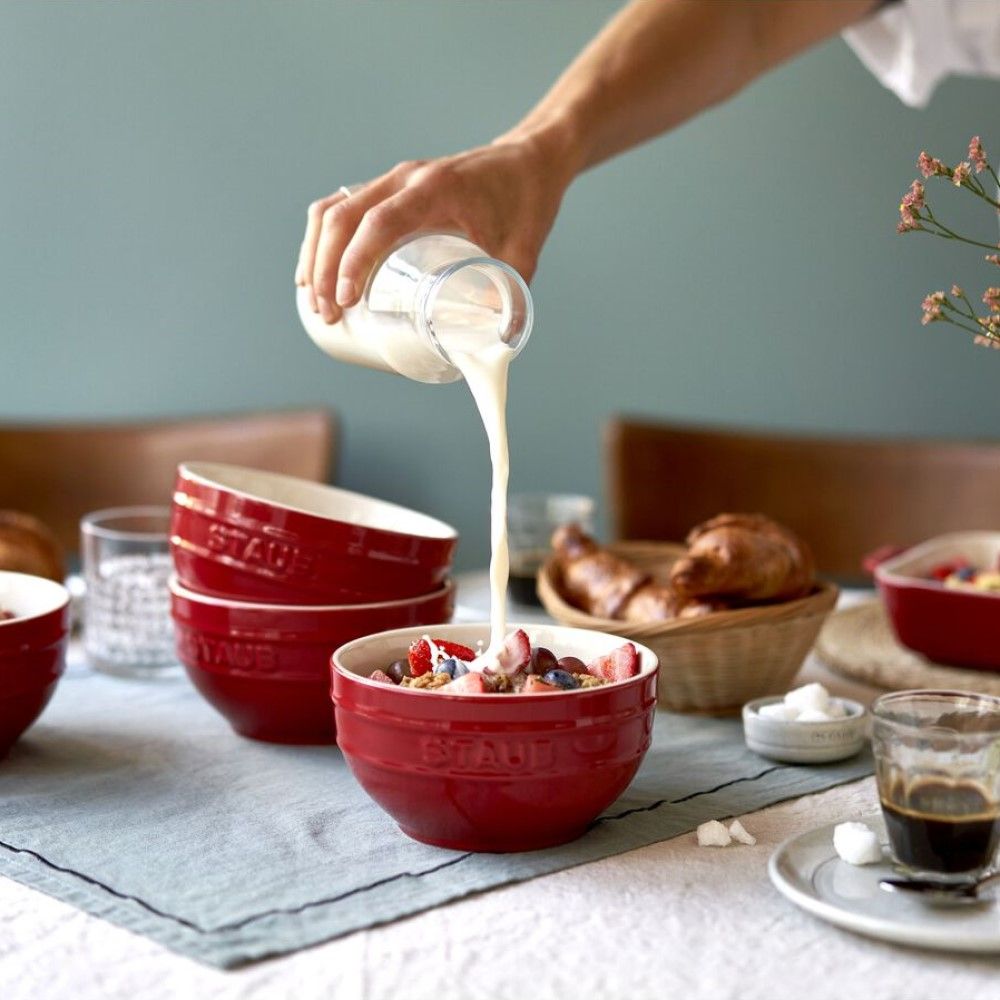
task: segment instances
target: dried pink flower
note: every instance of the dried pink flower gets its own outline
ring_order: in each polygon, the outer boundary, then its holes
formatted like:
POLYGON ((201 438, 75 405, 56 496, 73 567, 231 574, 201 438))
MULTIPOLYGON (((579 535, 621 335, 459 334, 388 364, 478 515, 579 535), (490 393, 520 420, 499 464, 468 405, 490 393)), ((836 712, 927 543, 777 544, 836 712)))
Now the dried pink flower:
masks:
POLYGON ((946 174, 948 171, 944 164, 936 158, 930 156, 926 151, 922 151, 918 159, 918 168, 925 178, 937 175, 946 174))
POLYGON ((985 260, 998 266, 1000 266, 1000 254, 991 254, 984 257, 985 260))
POLYGON ((913 197, 912 192, 908 192, 901 201, 899 207, 900 217, 900 221, 897 225, 897 232, 902 233, 920 228, 918 223, 919 215, 916 207, 913 203, 913 197))
POLYGON ((964 161, 955 167, 952 173, 952 183, 956 186, 961 186, 971 176, 971 168, 968 162, 964 161))
POLYGON ((911 184, 909 191, 903 197, 900 205, 918 210, 923 208, 925 204, 925 190, 923 185, 918 180, 914 180, 911 184))
POLYGON ((942 313, 941 307, 945 300, 945 295, 943 291, 937 291, 926 296, 922 303, 923 314, 921 319, 922 325, 927 325, 930 323, 941 319, 942 313))
POLYGON ((1000 312, 1000 287, 989 287, 983 292, 982 300, 992 312, 1000 312))
POLYGON ((964 297, 964 292, 962 288, 956 284, 953 284, 951 288, 951 295, 958 297, 964 297))
POLYGON ((975 166, 976 174, 981 173, 988 165, 987 157, 982 145, 980 137, 977 135, 970 140, 968 152, 970 159, 975 166))

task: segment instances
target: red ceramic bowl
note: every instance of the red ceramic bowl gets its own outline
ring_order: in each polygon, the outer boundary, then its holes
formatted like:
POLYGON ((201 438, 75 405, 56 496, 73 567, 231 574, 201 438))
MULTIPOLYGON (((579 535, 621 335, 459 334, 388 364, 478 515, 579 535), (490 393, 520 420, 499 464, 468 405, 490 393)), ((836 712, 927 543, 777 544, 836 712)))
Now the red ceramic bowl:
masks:
POLYGON ((438 591, 447 578, 457 541, 457 531, 443 522, 404 507, 332 487, 282 475, 215 463, 187 463, 178 467, 171 526, 171 548, 178 577, 186 587, 208 595, 268 603, 307 604, 354 604, 399 599, 438 591))
POLYGON ((0 759, 4 756, 19 737, 39 716, 48 702, 64 669, 69 626, 69 593, 63 586, 47 579, 13 572, 0 572, 0 609, 13 613, 17 617, 0 622, 0 759))
POLYGON ((270 742, 301 744, 334 743, 335 733, 329 702, 329 662, 332 651, 351 639, 386 627, 429 624, 450 620, 454 604, 454 585, 449 581, 432 594, 398 601, 346 606, 299 606, 246 603, 195 594, 174 579, 170 585, 172 610, 179 658, 198 691, 224 716, 239 735, 270 742))
POLYGON ((950 588, 926 577, 935 566, 961 558, 981 569, 995 569, 1000 555, 1000 532, 977 531, 942 535, 881 561, 873 571, 892 626, 900 643, 938 663, 984 670, 1000 670, 1000 593, 950 588))
MULTIPOLYGON (((368 680, 369 673, 404 655, 410 643, 427 629, 402 629, 359 639, 336 650, 332 664, 332 691, 340 749, 361 785, 409 836, 429 844, 465 851, 509 852, 539 849, 573 840, 627 788, 650 744, 655 705, 657 661, 651 649, 638 645, 642 670, 635 678, 600 688, 538 695, 452 695, 395 687, 368 680)), ((545 645, 559 656, 575 655, 586 661, 628 641, 601 633, 564 627, 523 625, 533 644, 545 645)), ((431 629, 433 636, 471 645, 489 635, 488 624, 458 624, 431 629)))

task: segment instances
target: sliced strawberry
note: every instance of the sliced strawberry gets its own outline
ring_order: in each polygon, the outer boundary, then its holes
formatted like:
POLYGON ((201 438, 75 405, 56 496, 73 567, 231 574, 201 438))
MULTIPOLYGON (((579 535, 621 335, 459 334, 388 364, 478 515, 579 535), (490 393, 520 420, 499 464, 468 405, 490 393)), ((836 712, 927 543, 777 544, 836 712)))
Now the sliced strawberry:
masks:
POLYGON ((395 686, 395 683, 390 676, 380 669, 376 669, 369 677, 369 679, 378 683, 387 684, 395 686))
POLYGON ((471 662, 475 658, 476 654, 474 650, 462 644, 440 639, 434 639, 433 642, 445 653, 449 656, 467 662, 471 662))
POLYGON ((498 657, 498 664, 501 671, 508 674, 513 674, 527 665, 531 657, 531 648, 529 639, 523 630, 519 629, 507 636, 498 657))
POLYGON ((440 692, 460 694, 479 694, 488 692, 482 672, 471 671, 452 681, 438 689, 440 692))
POLYGON ((591 675, 611 681, 620 681, 639 674, 639 658, 635 646, 631 643, 626 643, 603 656, 597 657, 587 665, 587 672, 591 675))
POLYGON ((522 690, 525 694, 537 694, 558 692, 561 688, 547 683, 539 677, 533 675, 529 675, 522 690))
POLYGON ((417 677, 422 675, 432 670, 433 666, 430 647, 427 641, 421 638, 410 645, 408 652, 408 659, 411 675, 417 677))

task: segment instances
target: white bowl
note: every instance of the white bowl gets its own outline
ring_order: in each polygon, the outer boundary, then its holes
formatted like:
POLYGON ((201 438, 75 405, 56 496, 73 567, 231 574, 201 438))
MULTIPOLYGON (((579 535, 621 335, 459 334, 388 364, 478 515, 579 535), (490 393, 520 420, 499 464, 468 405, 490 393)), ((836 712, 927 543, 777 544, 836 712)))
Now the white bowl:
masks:
POLYGON ((858 753, 868 740, 868 711, 862 703, 844 698, 837 698, 847 712, 846 717, 825 722, 804 722, 777 719, 759 715, 759 709, 764 706, 782 702, 784 696, 772 696, 753 700, 743 706, 742 715, 746 745, 754 752, 777 761, 793 763, 821 763, 845 759, 858 753))

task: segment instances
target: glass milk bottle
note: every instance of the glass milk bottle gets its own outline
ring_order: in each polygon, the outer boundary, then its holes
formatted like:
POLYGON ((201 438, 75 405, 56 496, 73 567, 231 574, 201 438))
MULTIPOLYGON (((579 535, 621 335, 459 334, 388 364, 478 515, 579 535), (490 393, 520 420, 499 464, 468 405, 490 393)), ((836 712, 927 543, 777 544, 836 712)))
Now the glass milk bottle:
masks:
POLYGON ((448 383, 462 378, 449 355, 449 346, 460 344, 467 351, 503 342, 516 357, 528 340, 534 315, 530 291, 521 276, 510 266, 485 254, 478 246, 461 236, 437 233, 412 236, 390 253, 369 278, 360 303, 345 310, 340 321, 331 325, 311 310, 306 289, 298 288, 297 305, 300 318, 311 339, 325 352, 340 360, 401 375, 426 383, 448 383))

